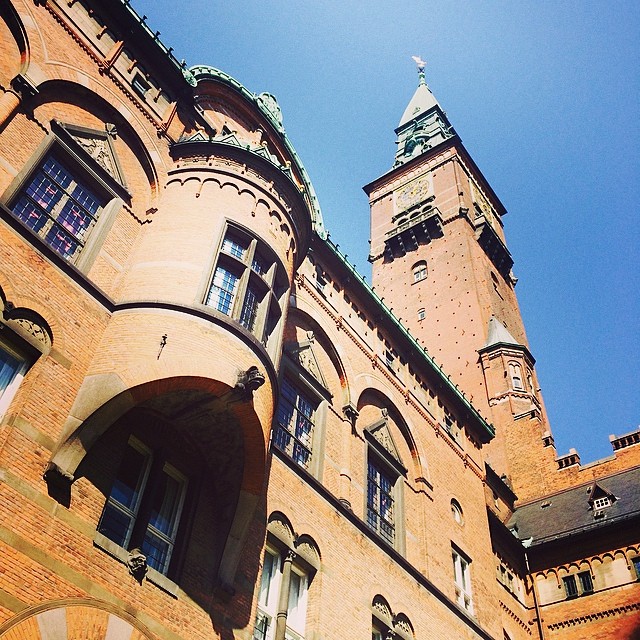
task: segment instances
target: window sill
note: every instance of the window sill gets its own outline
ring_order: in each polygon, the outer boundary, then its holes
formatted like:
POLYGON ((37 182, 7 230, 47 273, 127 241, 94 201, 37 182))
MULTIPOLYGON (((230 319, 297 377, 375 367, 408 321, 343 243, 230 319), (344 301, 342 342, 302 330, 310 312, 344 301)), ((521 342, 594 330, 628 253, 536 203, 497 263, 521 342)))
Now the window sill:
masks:
MULTIPOLYGON (((123 564, 127 564, 129 553, 126 549, 118 545, 97 531, 94 538, 94 545, 123 564)), ((178 597, 179 586, 174 582, 153 568, 149 567, 146 574, 145 578, 150 582, 174 598, 178 597)))

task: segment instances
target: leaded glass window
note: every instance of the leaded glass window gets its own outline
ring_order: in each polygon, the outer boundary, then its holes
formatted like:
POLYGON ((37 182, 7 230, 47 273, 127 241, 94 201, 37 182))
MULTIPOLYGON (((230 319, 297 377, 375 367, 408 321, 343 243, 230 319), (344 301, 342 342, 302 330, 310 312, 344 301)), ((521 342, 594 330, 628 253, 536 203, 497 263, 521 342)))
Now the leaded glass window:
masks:
POLYGON ((393 491, 395 479, 382 465, 370 457, 368 461, 367 492, 367 525, 390 543, 393 544, 395 537, 394 510, 394 502, 393 491))
POLYGON ((314 414, 317 404, 313 402, 309 396, 295 386, 285 378, 282 382, 280 398, 277 413, 277 422, 274 435, 274 443, 282 451, 288 455, 298 464, 304 468, 308 468, 312 453, 312 445, 314 422, 313 423, 314 414))
POLYGON ((218 266, 215 271, 213 280, 206 300, 206 304, 227 315, 231 315, 239 278, 233 273, 222 266, 218 266))
POLYGON ((248 231, 238 226, 229 224, 225 229, 219 252, 216 258, 213 274, 204 298, 204 304, 226 315, 250 332, 265 345, 274 345, 278 342, 269 340, 277 327, 281 326, 282 308, 285 303, 289 282, 285 271, 270 248, 248 231))
POLYGON ((15 216, 40 236, 58 253, 70 261, 74 260, 82 249, 107 199, 99 196, 87 185, 85 180, 77 175, 51 154, 38 167, 24 186, 18 193, 11 208, 15 216))

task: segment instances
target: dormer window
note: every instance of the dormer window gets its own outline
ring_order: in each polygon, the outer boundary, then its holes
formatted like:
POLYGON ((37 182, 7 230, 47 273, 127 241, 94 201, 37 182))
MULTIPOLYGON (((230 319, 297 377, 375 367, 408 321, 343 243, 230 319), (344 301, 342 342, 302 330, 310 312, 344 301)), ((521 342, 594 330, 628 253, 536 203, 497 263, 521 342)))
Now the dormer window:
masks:
POLYGON ((590 506, 593 511, 593 515, 596 519, 605 517, 604 510, 613 505, 617 498, 611 493, 605 489, 596 482, 595 481, 587 491, 590 497, 588 501, 590 506))

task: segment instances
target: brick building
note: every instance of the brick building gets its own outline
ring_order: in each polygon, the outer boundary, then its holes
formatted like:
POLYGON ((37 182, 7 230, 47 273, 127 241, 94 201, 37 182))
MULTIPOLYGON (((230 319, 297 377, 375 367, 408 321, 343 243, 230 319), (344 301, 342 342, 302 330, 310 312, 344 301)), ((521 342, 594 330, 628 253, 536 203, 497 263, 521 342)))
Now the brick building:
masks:
POLYGON ((518 307, 502 223, 503 206, 464 147, 420 72, 418 87, 400 121, 394 167, 365 188, 371 203, 371 288, 328 238, 310 179, 283 128, 279 106, 271 94, 256 95, 213 66, 183 67, 124 0, 1 0, 0 13, 0 638, 17 639, 201 639, 244 640, 421 639, 638 638, 640 633, 640 433, 612 437, 613 456, 583 467, 576 452, 557 456, 518 307))

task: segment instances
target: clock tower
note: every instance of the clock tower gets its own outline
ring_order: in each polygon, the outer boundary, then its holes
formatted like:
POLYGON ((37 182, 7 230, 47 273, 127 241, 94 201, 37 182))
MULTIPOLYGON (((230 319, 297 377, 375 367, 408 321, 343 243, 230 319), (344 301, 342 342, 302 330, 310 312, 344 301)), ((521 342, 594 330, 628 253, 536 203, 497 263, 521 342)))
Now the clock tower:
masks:
POLYGON ((379 296, 496 429, 496 437, 488 448, 488 461, 497 473, 507 478, 521 499, 544 490, 545 477, 556 469, 555 450, 549 428, 515 292, 516 279, 512 272, 513 260, 506 245, 503 228, 504 207, 462 143, 447 116, 426 83, 423 62, 417 58, 419 83, 396 129, 397 146, 393 168, 365 188, 371 206, 371 260, 374 287, 379 296))

